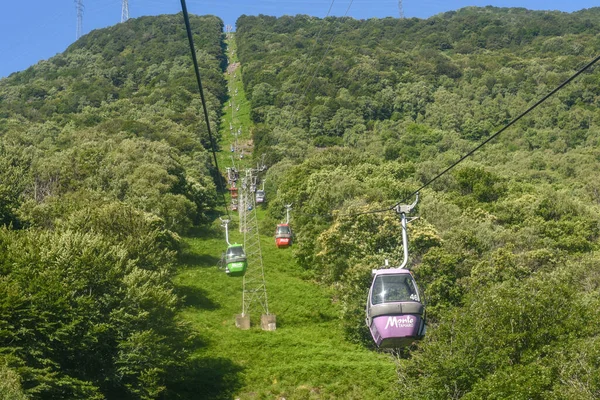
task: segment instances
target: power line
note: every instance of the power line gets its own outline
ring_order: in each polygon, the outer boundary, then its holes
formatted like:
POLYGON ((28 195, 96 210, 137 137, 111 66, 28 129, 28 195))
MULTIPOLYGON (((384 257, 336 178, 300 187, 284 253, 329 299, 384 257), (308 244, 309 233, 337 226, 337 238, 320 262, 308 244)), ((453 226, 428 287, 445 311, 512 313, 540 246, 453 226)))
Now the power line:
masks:
MULTIPOLYGON (((295 86, 294 91, 287 105, 290 106, 298 90, 299 85, 308 69, 310 64, 309 62, 306 62, 303 69, 300 74, 295 86)), ((325 24, 322 24, 316 36, 315 41, 307 57, 307 61, 309 60, 313 53, 315 49, 325 24)), ((336 0, 332 0, 326 15, 324 19, 329 16, 336 0)), ((287 125, 286 129, 290 128, 292 122, 292 118, 287 125)))
POLYGON ((191 29, 185 0, 181 0, 182 10, 186 27, 187 35, 196 77, 204 114, 208 133, 211 144, 212 152, 217 175, 217 183, 221 192, 224 206, 228 216, 230 220, 229 212, 225 195, 225 190, 219 168, 216 153, 216 148, 215 141, 212 135, 207 107, 200 76, 198 63, 191 29))
MULTIPOLYGON (((286 126, 288 130, 293 122, 295 116, 302 100, 304 98, 314 79, 325 58, 329 52, 331 48, 333 42, 337 36, 341 27, 342 27, 342 22, 340 22, 330 41, 329 42, 325 52, 322 57, 317 66, 315 67, 313 75, 308 83, 305 88, 294 110, 291 115, 289 124, 286 126)), ((342 18, 346 17, 352 5, 354 0, 351 0, 342 18)))

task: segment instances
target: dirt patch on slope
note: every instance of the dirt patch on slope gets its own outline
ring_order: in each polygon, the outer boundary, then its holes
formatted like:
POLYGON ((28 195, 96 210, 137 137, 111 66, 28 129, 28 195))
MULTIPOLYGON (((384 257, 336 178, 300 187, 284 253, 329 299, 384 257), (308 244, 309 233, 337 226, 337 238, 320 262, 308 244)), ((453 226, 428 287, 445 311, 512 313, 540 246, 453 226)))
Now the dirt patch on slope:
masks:
POLYGON ((234 72, 238 67, 239 69, 240 63, 238 62, 237 62, 230 64, 227 68, 227 72, 230 74, 234 72))

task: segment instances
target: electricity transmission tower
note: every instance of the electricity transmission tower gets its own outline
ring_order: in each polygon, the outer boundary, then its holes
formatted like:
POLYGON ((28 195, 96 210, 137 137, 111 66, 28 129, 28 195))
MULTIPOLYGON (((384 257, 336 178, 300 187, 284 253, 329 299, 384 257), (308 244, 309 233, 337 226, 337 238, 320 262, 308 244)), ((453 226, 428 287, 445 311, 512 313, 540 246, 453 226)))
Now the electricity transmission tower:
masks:
POLYGON ((400 0, 398 1, 399 13, 399 18, 402 19, 404 18, 404 14, 403 9, 402 0, 400 0))
POLYGON ((247 169, 241 188, 241 193, 239 206, 240 214, 240 222, 244 235, 244 249, 246 254, 248 266, 245 274, 243 278, 243 287, 242 314, 236 315, 236 326, 242 329, 250 329, 250 312, 254 309, 260 307, 264 313, 261 316, 261 326, 263 330, 276 330, 276 316, 273 314, 269 314, 267 291, 265 281, 256 208, 255 199, 255 194, 251 189, 255 171, 251 169, 247 169))
POLYGON ((83 0, 74 0, 76 4, 77 18, 76 39, 80 38, 82 34, 82 23, 84 6, 83 5, 83 0))
POLYGON ((122 5, 121 22, 124 22, 128 20, 129 19, 129 15, 128 0, 122 0, 122 5))

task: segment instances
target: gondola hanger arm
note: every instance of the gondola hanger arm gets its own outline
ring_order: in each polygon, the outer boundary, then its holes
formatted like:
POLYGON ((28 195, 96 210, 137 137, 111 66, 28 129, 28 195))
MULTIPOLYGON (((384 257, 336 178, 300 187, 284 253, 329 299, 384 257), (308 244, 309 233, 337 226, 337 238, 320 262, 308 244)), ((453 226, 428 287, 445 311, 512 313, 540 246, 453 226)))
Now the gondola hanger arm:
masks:
POLYGON ((399 214, 407 214, 411 212, 412 210, 417 204, 419 200, 419 192, 417 192, 415 201, 412 204, 408 205, 397 204, 395 208, 394 206, 394 210, 399 214))

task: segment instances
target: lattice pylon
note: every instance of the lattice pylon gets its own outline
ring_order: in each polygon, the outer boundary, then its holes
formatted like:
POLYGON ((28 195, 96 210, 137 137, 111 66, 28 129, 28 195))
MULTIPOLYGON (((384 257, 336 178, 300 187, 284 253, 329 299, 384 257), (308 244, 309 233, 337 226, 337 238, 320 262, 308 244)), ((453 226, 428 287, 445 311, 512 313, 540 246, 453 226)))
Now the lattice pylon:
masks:
POLYGON ((80 38, 82 34, 82 23, 84 10, 83 1, 81 0, 75 0, 77 15, 77 17, 76 39, 80 38))
POLYGON ((129 18, 129 13, 128 0, 122 0, 122 7, 121 22, 124 22, 128 20, 129 18))
POLYGON ((244 248, 246 255, 248 264, 246 272, 243 278, 243 283, 242 316, 248 316, 253 309, 260 305, 264 314, 269 315, 267 290, 266 287, 258 224, 255 200, 255 195, 250 189, 253 171, 248 169, 241 188, 241 199, 240 204, 241 216, 240 223, 243 227, 244 237, 244 248))

